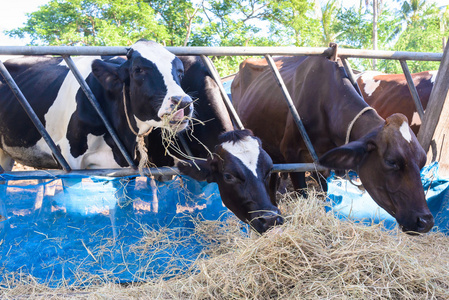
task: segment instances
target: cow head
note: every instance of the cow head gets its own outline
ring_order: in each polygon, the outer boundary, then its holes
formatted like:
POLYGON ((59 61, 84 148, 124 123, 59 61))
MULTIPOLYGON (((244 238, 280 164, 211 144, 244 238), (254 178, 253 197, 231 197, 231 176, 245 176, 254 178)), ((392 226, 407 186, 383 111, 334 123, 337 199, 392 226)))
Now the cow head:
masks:
POLYGON ((383 126, 375 129, 362 138, 326 152, 320 159, 320 164, 333 169, 351 169, 356 170, 364 186, 375 202, 395 218, 404 232, 413 233, 426 233, 434 226, 434 219, 428 208, 419 172, 426 162, 426 154, 408 124, 407 118, 401 114, 395 114, 387 118, 383 126))
POLYGON ((283 220, 277 207, 273 205, 268 194, 268 183, 273 165, 272 161, 266 152, 262 149, 260 140, 252 135, 249 130, 235 130, 220 135, 219 140, 220 144, 216 146, 215 153, 205 161, 196 162, 197 166, 192 163, 178 163, 178 167, 180 172, 193 178, 200 181, 217 182, 223 203, 241 220, 251 225, 257 232, 262 233, 277 224, 282 224, 283 220))
POLYGON ((178 58, 156 42, 141 40, 134 44, 130 49, 127 56, 128 60, 121 65, 110 64, 101 60, 95 60, 92 64, 92 72, 108 93, 117 96, 121 99, 125 97, 128 116, 134 126, 138 128, 138 134, 146 133, 151 127, 167 127, 179 131, 185 129, 193 112, 192 100, 179 85, 184 72, 183 64, 178 58))

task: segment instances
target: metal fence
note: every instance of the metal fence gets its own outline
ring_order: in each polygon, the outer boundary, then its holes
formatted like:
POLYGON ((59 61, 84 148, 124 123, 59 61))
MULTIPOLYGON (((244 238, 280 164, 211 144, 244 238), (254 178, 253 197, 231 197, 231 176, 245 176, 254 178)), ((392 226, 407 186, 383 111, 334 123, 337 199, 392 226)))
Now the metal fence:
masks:
MULTIPOLYGON (((282 90, 286 101, 303 138, 315 163, 278 164, 274 166, 273 172, 290 172, 321 171, 326 169, 318 164, 318 158, 305 130, 299 115, 273 61, 272 56, 283 55, 315 55, 341 58, 348 75, 354 84, 353 73, 347 58, 391 59, 400 61, 418 112, 422 120, 424 114, 418 94, 412 80, 407 64, 407 60, 432 61, 441 61, 444 53, 432 53, 362 50, 349 49, 339 49, 335 44, 328 47, 307 48, 303 47, 165 47, 175 55, 200 55, 219 87, 229 113, 237 128, 244 128, 229 99, 220 80, 219 76, 208 56, 265 56, 279 86, 282 90)), ((110 124, 92 92, 71 58, 72 55, 82 55, 86 56, 95 55, 125 55, 130 48, 124 47, 79 47, 35 46, 1 46, 0 55, 58 55, 63 57, 71 71, 78 81, 82 89, 97 112, 120 150, 129 164, 130 168, 113 169, 72 170, 49 135, 0 59, 0 72, 40 133, 49 146, 63 170, 25 171, 6 172, 0 168, 3 176, 12 175, 16 178, 24 178, 28 179, 35 178, 41 179, 52 178, 58 175, 71 174, 109 176, 124 176, 140 174, 133 161, 110 124)), ((178 170, 173 167, 143 169, 143 173, 147 175, 171 175, 178 174, 178 170)))

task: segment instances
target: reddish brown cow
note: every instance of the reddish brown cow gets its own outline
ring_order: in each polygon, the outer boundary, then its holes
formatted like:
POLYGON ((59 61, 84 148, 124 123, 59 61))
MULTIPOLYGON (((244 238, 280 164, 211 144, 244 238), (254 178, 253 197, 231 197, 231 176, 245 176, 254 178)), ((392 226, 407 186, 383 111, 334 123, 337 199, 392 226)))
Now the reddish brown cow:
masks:
MULTIPOLYGON (((283 78, 323 166, 335 169, 355 169, 367 191, 377 203, 395 218, 405 232, 428 232, 433 226, 434 220, 428 208, 420 178, 420 170, 426 162, 426 155, 410 128, 404 115, 396 114, 384 120, 373 109, 364 111, 368 106, 355 90, 341 65, 325 57, 285 57, 276 59, 280 74, 283 78), (353 123, 352 130, 348 133, 349 123, 353 123), (347 133, 351 142, 345 144, 347 133)), ((233 97, 244 125, 262 140, 262 144, 275 163, 312 162, 312 161, 283 97, 281 90, 277 87, 271 70, 265 70, 250 83, 246 82, 245 86, 241 85, 241 74, 245 73, 242 69, 235 79, 232 87, 233 97)), ((304 174, 299 181, 294 180, 295 188, 305 188, 304 174)), ((247 67, 250 62, 246 61, 242 68, 247 67)))
MULTIPOLYGON (((408 118, 411 128, 416 135, 421 125, 421 121, 419 117, 412 97, 407 84, 404 74, 389 74, 373 71, 367 71, 357 75, 356 79, 365 100, 369 105, 376 109, 381 117, 386 118, 395 113, 402 113, 408 118)), ((423 107, 425 109, 429 100, 430 95, 438 71, 426 71, 423 72, 411 74, 413 81, 415 85, 423 107)))

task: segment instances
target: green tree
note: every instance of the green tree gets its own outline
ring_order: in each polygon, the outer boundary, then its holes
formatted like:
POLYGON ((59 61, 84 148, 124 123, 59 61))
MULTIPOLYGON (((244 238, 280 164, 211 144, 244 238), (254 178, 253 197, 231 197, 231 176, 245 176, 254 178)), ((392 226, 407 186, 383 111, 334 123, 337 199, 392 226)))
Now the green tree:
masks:
MULTIPOLYGON (((201 15, 194 27, 192 36, 189 45, 194 46, 272 46, 277 45, 262 27, 260 22, 263 18, 267 4, 259 0, 213 0, 211 1, 203 1, 201 8, 201 15)), ((237 72, 239 63, 247 57, 225 56, 227 57, 213 57, 212 59, 219 72, 222 76, 231 74, 237 72)))
POLYGON ((195 34, 192 38, 191 45, 227 46, 264 45, 270 44, 270 39, 266 36, 260 35, 263 29, 254 22, 261 19, 263 15, 265 5, 261 1, 255 0, 212 0, 202 2, 201 10, 202 16, 196 26, 195 34))
POLYGON ((162 42, 170 39, 165 27, 157 22, 154 10, 142 1, 134 0, 52 0, 48 4, 41 6, 37 11, 27 15, 28 19, 25 26, 8 32, 11 37, 19 37, 30 36, 32 45, 42 44, 47 45, 129 45, 141 38, 145 38, 162 42))
POLYGON ((286 45, 305 46, 313 46, 320 43, 320 25, 314 14, 314 3, 306 0, 274 0, 272 1, 267 1, 267 10, 263 19, 270 21, 270 32, 274 39, 275 38, 278 43, 286 45))
POLYGON ((365 11, 361 8, 352 7, 348 8, 343 8, 338 12, 337 17, 340 21, 334 26, 335 30, 341 33, 338 37, 338 40, 341 46, 349 48, 362 49, 366 49, 370 46, 371 34, 370 20, 366 16, 365 11))
POLYGON ((200 7, 199 5, 195 6, 188 0, 166 1, 168 0, 144 0, 156 13, 161 22, 166 28, 170 38, 166 41, 167 45, 174 46, 187 46, 190 40, 190 38, 194 24, 198 22, 199 18, 198 14, 200 7))
MULTIPOLYGON (((341 33, 338 37, 337 41, 341 46, 358 49, 373 49, 373 17, 371 5, 363 5, 362 1, 358 7, 343 8, 338 14, 337 18, 341 21, 337 23, 335 30, 341 33)), ((379 8, 377 21, 378 35, 377 39, 378 49, 388 50, 390 46, 397 38, 402 28, 401 21, 395 15, 392 8, 388 6, 379 8)), ((352 59, 355 68, 362 70, 369 70, 373 68, 372 64, 372 60, 366 59, 352 59)), ((376 68, 382 72, 387 65, 384 61, 380 61, 376 68)), ((382 1, 383 5, 388 4, 382 1)))
POLYGON ((323 6, 320 5, 318 0, 315 0, 315 17, 319 20, 321 27, 322 33, 321 31, 321 36, 320 45, 316 46, 328 46, 332 42, 336 42, 340 32, 336 31, 337 23, 341 21, 337 17, 339 10, 338 4, 338 0, 330 0, 326 2, 323 6))
MULTIPOLYGON (((442 52, 443 38, 448 36, 449 32, 445 25, 448 21, 447 7, 445 13, 439 10, 434 4, 430 5, 426 4, 425 1, 410 1, 416 2, 420 5, 405 5, 406 1, 402 6, 401 13, 407 23, 406 29, 400 35, 392 50, 401 51, 428 52, 442 52)), ((411 72, 417 72, 438 69, 439 62, 407 61, 411 72)), ((389 72, 403 72, 399 65, 395 63, 385 68, 389 72)))
POLYGON ((400 12, 402 19, 406 20, 408 25, 412 24, 414 22, 418 21, 421 17, 423 11, 425 10, 426 6, 426 0, 411 0, 407 1, 403 1, 403 3, 401 7, 400 12))

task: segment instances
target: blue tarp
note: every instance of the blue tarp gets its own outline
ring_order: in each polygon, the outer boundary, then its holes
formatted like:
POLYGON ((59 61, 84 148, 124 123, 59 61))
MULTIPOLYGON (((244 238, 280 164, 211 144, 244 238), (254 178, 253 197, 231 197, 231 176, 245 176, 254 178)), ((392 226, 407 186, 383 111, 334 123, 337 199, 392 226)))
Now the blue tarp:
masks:
MULTIPOLYGON (((0 180, 9 180, 0 183, 0 249, 1 253, 0 270, 3 274, 14 272, 33 275, 42 283, 57 285, 62 278, 68 283, 79 283, 95 274, 99 280, 122 282, 139 281, 161 276, 169 277, 179 272, 186 272, 209 242, 194 232, 195 220, 226 220, 231 214, 221 203, 217 185, 197 182, 186 177, 179 177, 167 182, 157 182, 156 186, 148 187, 142 178, 128 177, 115 179, 96 177, 62 176, 44 183, 26 182, 20 185, 11 178, 4 178, 0 176, 0 180), (61 183, 61 177, 64 181, 64 189, 61 183)), ((383 221, 387 228, 395 228, 396 221, 376 204, 369 195, 346 181, 334 177, 329 179, 329 209, 342 218, 349 218, 368 223, 383 221)), ((436 220, 436 228, 447 233, 449 229, 449 181, 438 176, 438 165, 434 164, 422 170, 422 179, 429 206, 436 220)), ((243 234, 249 228, 242 223, 243 234)))
MULTIPOLYGON (((367 192, 361 190, 352 184, 348 180, 338 179, 334 176, 328 177, 328 188, 329 210, 332 209, 335 214, 341 218, 348 218, 369 224, 374 223, 384 222, 385 227, 391 229, 397 226, 396 220, 374 202, 367 192)), ((434 230, 439 230, 445 233, 449 233, 449 179, 441 178, 438 174, 438 163, 434 163, 423 168, 421 172, 421 178, 429 207, 435 219, 435 225, 434 230)))
POLYGON ((231 214, 223 205, 220 198, 217 185, 197 182, 185 177, 180 177, 164 183, 158 182, 156 187, 148 188, 143 180, 135 180, 131 177, 115 179, 94 177, 84 178, 65 176, 63 190, 60 179, 52 180, 44 184, 18 185, 11 181, 0 184, 0 230, 1 254, 0 269, 1 273, 19 272, 32 275, 43 283, 55 284, 63 278, 67 283, 82 282, 82 274, 96 274, 99 280, 113 280, 117 282, 126 282, 143 280, 164 274, 169 277, 175 272, 186 270, 197 257, 205 245, 199 236, 193 234, 194 223, 195 219, 206 220, 226 219, 231 214), (153 237, 151 243, 145 242, 149 237, 153 237), (160 230, 165 234, 158 237, 160 230))

